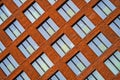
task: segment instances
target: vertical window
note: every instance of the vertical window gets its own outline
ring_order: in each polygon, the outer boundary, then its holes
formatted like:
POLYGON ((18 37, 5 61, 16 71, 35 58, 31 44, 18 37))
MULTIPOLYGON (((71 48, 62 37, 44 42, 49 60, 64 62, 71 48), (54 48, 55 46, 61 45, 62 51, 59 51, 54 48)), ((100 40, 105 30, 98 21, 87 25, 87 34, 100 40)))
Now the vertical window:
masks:
POLYGON ((49 59, 45 53, 42 54, 42 55, 35 60, 32 64, 32 65, 35 69, 41 76, 45 74, 45 72, 47 72, 53 65, 53 64, 50 59, 49 59))
POLYGON ((72 0, 69 0, 58 9, 58 13, 67 21, 69 21, 71 17, 73 17, 79 10, 79 8, 74 4, 72 0))
POLYGON ((74 47, 74 45, 66 35, 64 35, 58 39, 52 46, 58 54, 62 57, 69 51, 74 47))
POLYGON ((112 45, 110 41, 101 33, 99 33, 93 40, 88 43, 88 46, 94 51, 97 56, 99 56, 112 45))
POLYGON ((35 22, 35 20, 37 20, 44 12, 44 10, 39 6, 40 5, 36 2, 32 4, 24 13, 27 18, 31 21, 31 23, 35 22))
POLYGON ((0 42, 0 53, 2 53, 5 49, 5 47, 1 41, 0 42))
POLYGON ((25 31, 22 25, 16 20, 14 22, 5 29, 5 31, 7 34, 13 41, 18 37, 25 31))
POLYGON ((83 38, 92 30, 95 28, 94 24, 85 16, 83 17, 74 25, 73 24, 73 28, 80 37, 83 38))
POLYGON ((18 47, 21 52, 23 53, 26 58, 28 58, 32 53, 33 55, 33 51, 34 53, 39 47, 36 42, 32 39, 33 38, 29 36, 29 37, 24 40, 18 47))
POLYGON ((9 76, 19 65, 12 56, 13 55, 8 55, 5 59, 0 62, 0 67, 7 76, 9 76))
POLYGON ((13 0, 15 4, 19 7, 23 4, 25 4, 23 3, 27 0, 13 0))
POLYGON ((105 64, 115 76, 116 75, 120 72, 120 52, 118 51, 117 51, 112 54, 114 55, 112 55, 104 62, 105 64))
POLYGON ((0 25, 9 17, 11 16, 11 13, 5 5, 1 5, 3 6, 0 6, 0 25))
POLYGON ((67 80, 60 71, 59 71, 55 73, 49 80, 67 80))
POLYGON ((120 37, 120 16, 119 16, 113 21, 112 21, 110 25, 109 25, 112 30, 120 37))
POLYGON ((47 41, 59 28, 51 18, 47 19, 41 26, 39 26, 38 30, 43 36, 47 41))
POLYGON ((85 80, 105 80, 100 73, 96 70, 90 74, 85 80))
POLYGON ((96 3, 95 7, 93 7, 93 10, 103 19, 105 19, 110 13, 116 9, 117 8, 113 5, 114 4, 109 1, 111 0, 101 0, 97 5, 96 3))
POLYGON ((48 2, 52 5, 56 2, 58 1, 56 0, 48 0, 48 2))
POLYGON ((92 0, 85 0, 86 3, 90 2, 92 0))
POLYGON ((22 72, 22 73, 18 75, 15 79, 16 80, 30 80, 30 79, 26 73, 24 72, 22 72))
POLYGON ((73 72, 77 75, 78 75, 90 65, 90 63, 84 56, 80 51, 79 53, 78 53, 71 59, 69 59, 71 60, 67 62, 67 64, 73 72))

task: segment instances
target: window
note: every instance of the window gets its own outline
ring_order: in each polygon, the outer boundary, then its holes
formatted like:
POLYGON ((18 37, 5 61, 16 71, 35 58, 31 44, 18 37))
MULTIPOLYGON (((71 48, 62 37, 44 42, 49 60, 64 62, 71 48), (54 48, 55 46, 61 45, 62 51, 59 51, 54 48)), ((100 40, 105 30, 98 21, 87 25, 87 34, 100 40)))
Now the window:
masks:
POLYGON ((26 58, 28 58, 33 52, 39 48, 39 47, 36 42, 32 39, 33 38, 29 36, 29 37, 24 40, 18 47, 22 53, 23 53, 26 58))
POLYGON ((66 80, 66 79, 60 71, 59 71, 55 73, 49 80, 66 80))
POLYGON ((112 45, 110 41, 101 33, 99 33, 93 40, 88 43, 88 46, 94 51, 97 56, 99 56, 112 45))
POLYGON ((22 25, 16 20, 14 22, 5 29, 5 31, 7 34, 13 41, 18 37, 25 31, 22 25))
POLYGON ((5 47, 1 41, 0 42, 0 53, 2 53, 5 49, 5 47))
POLYGON ((45 53, 42 54, 42 55, 35 60, 32 64, 32 65, 35 69, 41 76, 45 74, 44 73, 48 71, 53 65, 53 64, 50 59, 49 59, 45 53))
POLYGON ((120 52, 118 51, 117 51, 112 54, 114 55, 112 55, 104 62, 105 64, 115 76, 116 75, 120 72, 120 52))
POLYGON ((95 28, 94 24, 85 16, 81 18, 73 27, 73 28, 80 37, 83 38, 92 30, 95 28))
POLYGON ((105 80, 97 70, 96 70, 90 74, 85 80, 105 80))
POLYGON ((35 22, 35 20, 39 18, 44 12, 44 10, 39 6, 40 5, 36 2, 32 4, 24 13, 27 18, 31 21, 31 23, 35 22))
POLYGON ((48 0, 48 2, 52 5, 56 2, 58 1, 56 0, 48 0))
POLYGON ((1 5, 3 6, 0 6, 0 25, 9 17, 11 16, 11 13, 5 5, 1 5))
POLYGON ((79 53, 77 53, 71 60, 70 58, 70 62, 69 60, 67 64, 73 72, 77 75, 78 75, 90 65, 90 63, 84 56, 80 51, 79 53))
POLYGON ((50 18, 46 20, 38 29, 39 32, 43 35, 46 40, 48 40, 59 28, 51 18, 50 18))
POLYGON ((95 6, 93 9, 102 19, 105 19, 110 13, 116 9, 117 8, 113 5, 114 4, 109 1, 111 0, 102 0, 96 5, 95 6))
POLYGON ((112 30, 120 37, 120 16, 119 16, 113 21, 111 21, 113 22, 109 25, 112 30))
POLYGON ((17 76, 15 80, 30 80, 30 79, 25 72, 23 72, 17 76))
POLYGON ((0 67, 7 76, 9 76, 19 65, 12 56, 13 55, 8 55, 4 60, 0 62, 0 67))
POLYGON ((90 2, 92 0, 85 0, 86 3, 90 2))
POLYGON ((71 17, 73 17, 79 10, 79 8, 74 4, 72 0, 68 0, 67 2, 58 9, 58 13, 67 21, 69 21, 71 17))
POLYGON ((74 47, 74 45, 69 39, 66 35, 64 35, 58 39, 52 46, 58 54, 62 57, 69 51, 74 47))
POLYGON ((13 0, 15 4, 19 7, 23 4, 25 4, 23 3, 27 0, 13 0))

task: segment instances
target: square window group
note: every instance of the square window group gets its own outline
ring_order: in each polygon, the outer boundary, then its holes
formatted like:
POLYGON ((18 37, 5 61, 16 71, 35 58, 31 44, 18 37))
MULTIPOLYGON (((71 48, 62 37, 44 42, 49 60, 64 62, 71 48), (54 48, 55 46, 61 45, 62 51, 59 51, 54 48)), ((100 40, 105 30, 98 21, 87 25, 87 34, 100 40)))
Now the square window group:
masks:
POLYGON ((31 23, 35 22, 45 11, 43 10, 37 2, 34 2, 28 9, 24 11, 25 16, 29 19, 31 23))
POLYGON ((118 51, 116 51, 104 62, 105 64, 115 76, 116 75, 120 72, 120 52, 118 51))
POLYGON ((27 58, 35 52, 39 47, 37 43, 33 40, 31 36, 27 37, 18 47, 19 49, 23 54, 26 58, 27 58))
POLYGON ((112 14, 112 10, 113 12, 116 8, 114 4, 110 2, 112 1, 108 0, 99 0, 101 1, 97 3, 93 8, 94 11, 103 19, 105 19, 111 12, 112 14))
POLYGON ((120 37, 120 16, 119 16, 113 20, 109 25, 112 30, 120 37))
POLYGON ((97 56, 103 55, 101 54, 108 49, 112 44, 102 33, 99 33, 95 38, 88 43, 88 46, 94 51, 97 56))
POLYGON ((45 73, 46 72, 54 65, 50 59, 49 59, 45 53, 42 54, 42 55, 35 60, 32 64, 32 65, 39 74, 39 75, 43 76, 45 73))
POLYGON ((83 17, 73 25, 73 28, 78 35, 82 38, 83 38, 91 31, 95 28, 95 25, 85 16, 83 17))
POLYGON ((48 18, 43 24, 39 26, 38 30, 47 41, 54 33, 58 31, 59 28, 54 21, 50 18, 48 18))
POLYGON ((0 67, 7 76, 9 76, 19 65, 13 57, 12 55, 8 55, 5 59, 0 62, 0 67))
POLYGON ((3 6, 0 6, 0 25, 9 17, 11 16, 11 13, 5 5, 1 5, 3 6))
POLYGON ((57 71, 54 75, 53 74, 51 78, 48 79, 51 80, 67 80, 60 71, 57 71))
POLYGON ((69 59, 71 60, 67 62, 67 64, 70 68, 77 76, 81 74, 80 73, 86 69, 90 64, 90 63, 84 55, 80 52, 78 53, 71 59, 69 59))
POLYGON ((10 24, 5 30, 5 31, 7 34, 13 41, 21 35, 25 30, 21 24, 20 24, 18 20, 16 20, 10 24))
POLYGON ((69 21, 80 9, 76 6, 72 0, 69 0, 63 4, 58 10, 58 13, 67 21, 69 21))
POLYGON ((66 35, 64 33, 64 35, 60 37, 56 42, 55 40, 55 44, 54 42, 52 46, 54 48, 56 52, 61 56, 59 57, 62 57, 69 51, 74 47, 74 45, 66 35))
POLYGON ((101 74, 96 70, 90 74, 85 80, 105 80, 101 74))

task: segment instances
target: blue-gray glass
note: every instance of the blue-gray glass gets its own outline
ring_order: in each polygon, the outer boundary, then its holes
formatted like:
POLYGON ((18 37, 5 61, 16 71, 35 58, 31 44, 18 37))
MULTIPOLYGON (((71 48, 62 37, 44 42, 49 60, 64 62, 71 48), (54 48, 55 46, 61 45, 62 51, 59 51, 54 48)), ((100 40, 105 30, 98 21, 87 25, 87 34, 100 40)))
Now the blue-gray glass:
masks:
POLYGON ((62 57, 68 52, 70 51, 70 48, 71 50, 74 46, 74 45, 66 35, 64 35, 58 39, 52 46, 58 54, 62 57))
POLYGON ((7 69, 7 68, 1 61, 0 66, 0 67, 4 72, 7 76, 10 75, 11 72, 7 69))
POLYGON ((105 80, 101 74, 96 70, 90 74, 85 80, 105 80))
POLYGON ((103 19, 105 19, 110 13, 116 9, 116 8, 113 3, 110 2, 110 0, 101 0, 97 5, 96 4, 94 8, 93 6, 93 10, 103 19))
POLYGON ((16 61, 12 56, 13 55, 8 55, 4 60, 0 62, 0 67, 7 76, 9 76, 19 65, 16 61))
POLYGON ((65 4, 61 6, 62 7, 58 9, 58 13, 66 20, 64 21, 69 21, 71 18, 72 17, 80 10, 73 2, 72 0, 68 0, 65 4))
POLYGON ((111 25, 109 25, 112 30, 120 37, 120 16, 116 17, 118 18, 114 18, 116 19, 109 24, 111 25))
POLYGON ((0 25, 9 17, 11 16, 11 13, 5 5, 2 5, 0 8, 0 25))
POLYGON ((39 48, 38 44, 31 38, 33 37, 28 36, 30 37, 26 38, 26 40, 21 43, 18 47, 19 49, 23 54, 27 59, 32 53, 33 55, 33 52, 39 48))
POLYGON ((24 72, 22 72, 22 73, 18 75, 18 77, 14 80, 30 80, 30 79, 26 73, 24 72))
POLYGON ((83 38, 91 31, 95 28, 95 25, 85 16, 83 17, 77 22, 76 23, 73 27, 73 28, 80 37, 83 38))
POLYGON ((8 18, 11 14, 11 13, 4 4, 1 8, 3 11, 4 9, 4 12, 7 16, 8 18))
POLYGON ((35 22, 37 18, 38 19, 44 12, 44 11, 37 2, 34 2, 24 13, 26 17, 30 20, 31 23, 35 22))
POLYGON ((118 51, 116 51, 104 62, 105 64, 115 76, 116 75, 120 72, 120 52, 118 51))
POLYGON ((13 0, 14 3, 19 7, 23 4, 25 4, 23 3, 27 0, 13 0))
POLYGON ((35 60, 32 64, 32 65, 35 69, 41 76, 45 74, 45 72, 46 72, 54 65, 50 59, 49 59, 45 53, 42 54, 42 55, 35 60))
POLYGON ((77 67, 76 67, 70 60, 67 64, 73 72, 77 75, 79 75, 81 73, 77 67))
POLYGON ((66 79, 60 71, 59 71, 55 73, 49 80, 66 80, 66 79))
POLYGON ((58 1, 56 0, 48 0, 48 2, 52 5, 56 2, 58 1))
POLYGON ((5 31, 7 34, 13 41, 21 35, 25 30, 21 24, 16 20, 15 21, 11 23, 11 25, 6 28, 5 31))
POLYGON ((4 51, 5 49, 5 47, 1 41, 0 42, 0 53, 4 51))
POLYGON ((63 57, 65 55, 61 48, 55 43, 53 43, 55 44, 51 46, 55 49, 55 50, 58 54, 59 53, 60 56, 63 57))
POLYGON ((73 72, 77 75, 80 75, 81 72, 87 68, 90 64, 90 63, 84 56, 80 51, 79 53, 77 53, 71 60, 70 58, 70 62, 69 60, 67 64, 73 72))
POLYGON ((104 62, 105 64, 111 71, 114 75, 117 75, 119 72, 113 64, 108 60, 107 60, 104 62))
POLYGON ((50 18, 46 20, 43 24, 39 26, 38 30, 47 41, 56 31, 57 33, 57 31, 59 28, 54 21, 50 18))
POLYGON ((112 44, 102 33, 99 33, 95 38, 88 43, 88 46, 94 51, 97 56, 103 55, 101 54, 108 49, 112 44))

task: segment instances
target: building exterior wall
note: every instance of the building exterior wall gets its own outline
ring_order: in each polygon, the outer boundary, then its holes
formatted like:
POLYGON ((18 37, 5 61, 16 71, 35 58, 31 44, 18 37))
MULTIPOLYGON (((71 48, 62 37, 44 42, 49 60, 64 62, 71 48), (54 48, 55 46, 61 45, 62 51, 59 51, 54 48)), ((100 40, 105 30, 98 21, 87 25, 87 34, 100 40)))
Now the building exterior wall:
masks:
POLYGON ((16 7, 18 6, 12 1, 14 0, 0 0, 0 4, 4 4, 9 9, 12 14, 9 18, 0 25, 0 41, 5 45, 6 49, 1 53, 0 54, 0 61, 2 61, 9 54, 11 54, 18 63, 19 67, 12 72, 9 76, 6 76, 4 72, 0 68, 0 80, 12 80, 18 76, 23 70, 28 75, 31 80, 46 80, 50 78, 55 72, 59 70, 64 76, 67 80, 83 80, 95 70, 97 70, 105 79, 106 80, 119 80, 120 78, 120 73, 116 76, 105 66, 104 61, 117 50, 120 51, 120 38, 109 26, 109 25, 120 13, 120 0, 110 0, 116 7, 116 9, 109 15, 104 20, 100 18, 98 14, 93 10, 93 6, 97 4, 99 0, 92 0, 88 3, 87 3, 83 0, 72 0, 80 10, 78 13, 77 13, 67 22, 61 17, 57 11, 57 9, 67 0, 58 0, 55 4, 51 5, 50 4, 47 0, 28 0, 20 7, 16 7), (99 57, 92 51, 88 45, 89 42, 101 31, 112 44, 112 46, 108 49, 99 57), (89 67, 84 70, 80 75, 76 76, 72 70, 67 66, 67 62, 79 51, 83 53, 83 54, 88 60, 91 63, 89 67), (91 22, 95 25, 95 28, 88 34, 83 39, 79 37, 77 33, 74 31, 72 27, 75 22, 79 20, 84 15, 88 17, 91 22), (63 57, 61 58, 56 51, 52 48, 52 44, 61 36, 64 34, 68 35, 67 36, 75 46, 63 57), (54 65, 42 76, 39 75, 35 69, 31 65, 34 60, 40 56, 43 52, 47 55, 54 65), (58 25, 59 29, 56 33, 47 40, 39 33, 37 29, 48 17, 52 18, 53 21, 58 25), (34 40, 39 46, 39 47, 29 58, 25 58, 21 51, 16 47, 28 36, 31 36, 34 40), (34 1, 35 1, 44 9, 45 13, 41 16, 33 23, 31 23, 23 13, 34 1), (16 19, 21 23, 21 25, 24 27, 25 31, 14 41, 11 40, 8 35, 4 31, 11 22, 16 19))

